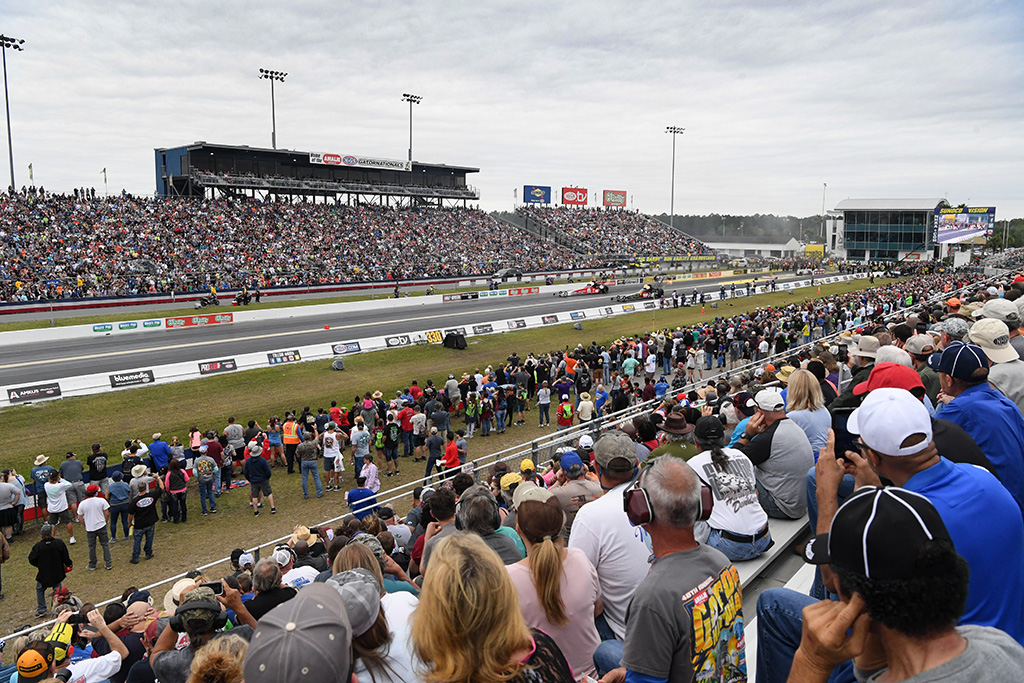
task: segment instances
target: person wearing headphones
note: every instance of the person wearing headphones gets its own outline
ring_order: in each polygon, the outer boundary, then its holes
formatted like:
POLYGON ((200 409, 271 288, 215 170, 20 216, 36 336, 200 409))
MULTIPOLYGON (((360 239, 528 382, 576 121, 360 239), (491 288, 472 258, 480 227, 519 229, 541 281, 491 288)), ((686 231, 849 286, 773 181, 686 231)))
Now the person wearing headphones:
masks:
POLYGON ((109 679, 120 671, 123 661, 129 654, 127 647, 109 628, 99 611, 94 609, 87 614, 89 626, 105 639, 111 651, 102 656, 71 662, 72 644, 76 639, 75 627, 67 622, 74 612, 70 610, 62 612, 48 637, 43 641, 31 643, 17 658, 18 683, 36 683, 51 678, 67 681, 72 680, 84 683, 99 683, 109 679))

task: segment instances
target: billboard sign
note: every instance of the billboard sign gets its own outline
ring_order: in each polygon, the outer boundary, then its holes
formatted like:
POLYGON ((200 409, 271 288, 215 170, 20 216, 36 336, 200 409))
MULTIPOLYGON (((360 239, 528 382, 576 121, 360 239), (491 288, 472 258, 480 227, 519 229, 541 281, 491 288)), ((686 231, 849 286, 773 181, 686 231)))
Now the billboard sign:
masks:
POLYGON ((26 402, 46 398, 52 398, 61 396, 61 391, 59 383, 53 381, 52 383, 40 384, 8 389, 8 399, 10 403, 26 402))
POLYGON ((288 350, 284 351, 272 352, 267 354, 269 364, 273 365, 292 362, 296 362, 302 360, 298 350, 288 350))
POLYGON ((310 163, 315 164, 364 168, 369 168, 399 171, 412 171, 412 161, 378 158, 355 155, 348 155, 328 153, 314 153, 309 153, 310 163))
POLYGON ((167 329, 176 329, 185 327, 202 326, 214 324, 233 323, 233 313, 222 313, 224 314, 206 315, 199 315, 182 317, 166 318, 165 325, 167 329))
POLYGON ((586 206, 588 202, 588 190, 585 188, 576 188, 562 187, 562 203, 565 205, 571 205, 586 206))
POLYGON ((626 191, 608 190, 603 190, 603 205, 606 207, 625 207, 627 195, 626 191))
POLYGON ((111 388, 116 388, 151 383, 155 381, 154 371, 150 370, 144 370, 128 373, 117 373, 109 375, 109 379, 111 388))
POLYGON ((523 199, 524 203, 551 204, 551 186, 542 186, 524 185, 523 199))
POLYGON ((237 370, 237 364, 234 358, 226 359, 199 363, 199 370, 201 375, 206 375, 237 370))
POLYGON ((356 341, 357 342, 349 342, 333 344, 332 347, 332 352, 336 355, 340 355, 350 353, 357 353, 361 351, 360 342, 356 341))
POLYGON ((986 238, 992 235, 995 227, 995 207, 969 207, 959 208, 952 207, 948 208, 937 208, 935 212, 935 218, 937 238, 937 243, 956 243, 976 238, 986 238))

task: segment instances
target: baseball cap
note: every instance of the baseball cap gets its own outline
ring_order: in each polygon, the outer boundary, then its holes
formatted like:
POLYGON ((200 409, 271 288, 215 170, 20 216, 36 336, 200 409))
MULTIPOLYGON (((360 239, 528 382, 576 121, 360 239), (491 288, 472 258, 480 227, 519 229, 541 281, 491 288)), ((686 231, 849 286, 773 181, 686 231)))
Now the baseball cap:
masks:
POLYGON ((60 663, 67 659, 70 655, 72 650, 72 639, 74 635, 74 626, 66 623, 57 623, 53 627, 50 633, 45 640, 52 645, 54 654, 54 662, 60 663))
POLYGON ((195 622, 208 623, 211 617, 220 613, 220 606, 212 589, 205 586, 198 586, 183 594, 180 599, 181 605, 176 611, 184 623, 195 622), (208 604, 217 605, 218 609, 211 610, 208 604), (193 603, 202 603, 190 608, 193 603))
POLYGON ((390 519, 395 516, 395 512, 391 507, 387 506, 382 506, 378 511, 378 518, 382 520, 390 519))
POLYGON ((244 678, 248 683, 306 683, 310 681, 340 681, 349 676, 352 664, 351 643, 353 635, 344 600, 334 587, 319 583, 313 583, 306 586, 292 599, 274 608, 260 619, 247 651, 243 672, 244 678))
POLYGON ((860 435, 861 440, 871 449, 888 456, 905 456, 917 454, 926 449, 932 441, 932 426, 929 414, 922 402, 907 390, 896 388, 879 388, 872 391, 859 407, 851 413, 847 425, 848 432, 860 435), (926 438, 904 446, 908 438, 921 434, 926 438))
POLYGON ((294 555, 290 548, 283 546, 278 546, 274 551, 272 555, 273 560, 277 563, 279 567, 284 567, 294 560, 294 555))
POLYGON ((532 459, 526 458, 521 461, 520 466, 520 472, 531 471, 535 471, 536 467, 532 459))
POLYGON ((1018 308, 1014 302, 998 298, 987 301, 982 308, 973 312, 972 316, 977 319, 996 319, 1005 322, 1007 326, 1015 328, 1019 326, 1020 318, 1018 308))
POLYGON ((747 417, 752 416, 756 411, 756 404, 751 394, 747 392, 739 392, 732 397, 732 401, 734 406, 738 412, 747 417))
POLYGON ((328 584, 336 590, 343 600, 350 625, 353 637, 359 637, 373 626, 377 619, 381 608, 380 597, 382 589, 373 574, 367 569, 360 567, 333 575, 327 580, 328 584))
POLYGON ((519 484, 523 482, 522 476, 518 473, 505 473, 500 480, 501 489, 507 491, 514 485, 519 484))
POLYGON ((430 433, 432 434, 436 434, 438 432, 438 428, 436 426, 432 426, 430 429, 430 433))
POLYGON ((239 556, 238 561, 238 566, 243 569, 251 568, 254 567, 255 561, 254 555, 251 553, 244 553, 239 556))
POLYGON ((703 416, 695 422, 694 437, 704 443, 718 443, 724 436, 724 427, 720 419, 714 416, 703 416))
POLYGON ((954 340, 961 340, 968 332, 969 327, 967 321, 962 318, 956 317, 949 317, 933 327, 933 329, 946 334, 954 340))
POLYGON ((93 495, 97 494, 100 490, 99 486, 95 484, 89 484, 86 489, 87 494, 93 495))
POLYGON ((162 437, 162 433, 158 432, 157 432, 152 435, 152 439, 155 440, 153 441, 158 440, 162 437))
POLYGON ((151 595, 149 591, 143 590, 134 592, 130 595, 125 605, 129 606, 137 602, 146 602, 147 604, 151 604, 151 595))
POLYGON ((574 451, 570 451, 561 455, 560 463, 560 467, 568 473, 566 474, 575 474, 575 471, 571 473, 568 471, 574 468, 583 469, 583 462, 579 455, 574 451))
POLYGON ((754 401, 757 407, 765 411, 774 412, 782 411, 785 407, 785 403, 780 392, 774 391, 768 389, 764 389, 755 394, 754 401))
POLYGON ((856 350, 849 350, 852 355, 871 358, 876 358, 879 346, 879 342, 876 337, 869 335, 857 335, 853 337, 856 346, 856 350))
POLYGON ((930 335, 919 334, 911 337, 905 343, 905 349, 908 353, 921 356, 928 355, 936 351, 934 343, 930 335))
POLYGON ((884 388, 895 388, 918 393, 918 395, 923 395, 925 388, 918 371, 898 363, 885 362, 874 365, 867 380, 856 385, 852 390, 854 394, 859 396, 874 390, 884 388))
POLYGON ((513 508, 517 510, 525 502, 532 501, 544 503, 555 496, 549 489, 532 484, 532 482, 525 482, 522 486, 518 487, 513 497, 513 508))
POLYGON ((989 361, 982 348, 974 344, 957 341, 952 343, 943 351, 935 369, 942 373, 958 379, 968 380, 979 379, 972 377, 973 373, 980 369, 989 367, 989 361))
POLYGON ((1019 353, 1010 345, 1009 336, 1009 326, 1000 319, 992 318, 983 318, 974 324, 970 329, 969 335, 970 341, 981 347, 992 363, 1003 363, 1019 359, 1019 353))
POLYGON ((955 297, 946 300, 946 305, 952 308, 956 308, 960 307, 961 303, 960 299, 955 297))
POLYGON ((829 533, 816 536, 805 545, 804 558, 810 564, 831 564, 876 580, 891 580, 906 579, 922 576, 922 568, 915 561, 919 549, 930 541, 944 541, 952 543, 948 532, 934 506, 924 497, 908 490, 891 487, 885 488, 866 486, 856 491, 838 510, 831 523, 829 533))
POLYGON ((637 465, 636 447, 630 436, 619 430, 614 430, 605 434, 596 442, 594 450, 595 462, 603 469, 607 469, 614 472, 625 472, 634 469, 637 465))
POLYGON ((45 641, 39 641, 28 644, 17 658, 17 669, 19 681, 23 683, 36 683, 49 677, 50 666, 54 661, 55 656, 53 644, 45 641))
POLYGON ((580 449, 593 449, 594 445, 594 441, 592 437, 588 435, 580 436, 578 443, 580 449))

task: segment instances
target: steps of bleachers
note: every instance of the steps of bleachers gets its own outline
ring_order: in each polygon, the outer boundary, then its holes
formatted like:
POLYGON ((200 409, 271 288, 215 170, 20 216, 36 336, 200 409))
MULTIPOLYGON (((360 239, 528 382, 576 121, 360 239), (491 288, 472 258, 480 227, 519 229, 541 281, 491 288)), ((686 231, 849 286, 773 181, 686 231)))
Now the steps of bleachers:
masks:
POLYGON ((778 558, 789 549, 792 544, 807 530, 809 525, 807 519, 793 520, 769 519, 769 526, 774 543, 770 549, 755 559, 741 562, 734 563, 739 573, 741 584, 745 589, 754 581, 778 558))

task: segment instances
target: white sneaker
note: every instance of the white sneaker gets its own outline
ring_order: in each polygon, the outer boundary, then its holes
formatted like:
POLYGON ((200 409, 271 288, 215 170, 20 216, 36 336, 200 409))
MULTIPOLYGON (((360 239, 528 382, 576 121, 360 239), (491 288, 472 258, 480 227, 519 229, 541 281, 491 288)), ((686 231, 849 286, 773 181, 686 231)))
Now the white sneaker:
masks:
POLYGON ((69 541, 69 545, 73 545, 77 543, 76 539, 72 536, 69 541))

